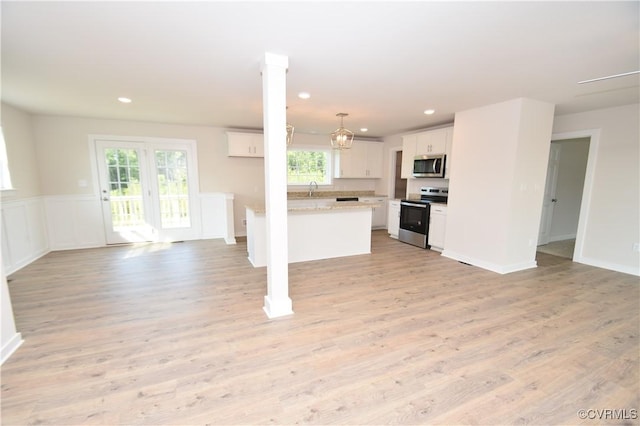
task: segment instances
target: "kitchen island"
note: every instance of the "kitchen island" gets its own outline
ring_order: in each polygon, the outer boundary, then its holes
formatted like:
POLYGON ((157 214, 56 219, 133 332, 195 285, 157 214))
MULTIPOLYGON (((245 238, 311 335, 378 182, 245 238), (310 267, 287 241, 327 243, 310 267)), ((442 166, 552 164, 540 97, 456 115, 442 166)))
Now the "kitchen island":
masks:
MULTIPOLYGON (((360 202, 311 201, 300 203, 289 203, 288 212, 288 259, 289 263, 356 255, 371 253, 371 231, 372 207, 380 207, 376 204, 360 202)), ((257 207, 246 206, 248 258, 254 267, 262 267, 267 265, 266 238, 266 213, 264 207, 257 207)), ((281 237, 276 233, 275 238, 281 237)))

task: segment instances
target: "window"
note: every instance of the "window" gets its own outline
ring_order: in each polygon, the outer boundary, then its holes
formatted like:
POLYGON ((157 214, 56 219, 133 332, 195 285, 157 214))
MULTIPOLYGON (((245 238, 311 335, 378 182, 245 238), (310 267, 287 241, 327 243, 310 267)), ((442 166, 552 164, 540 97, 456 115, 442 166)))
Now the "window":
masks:
POLYGON ((8 164, 8 159, 7 155, 5 142, 3 134, 2 127, 0 127, 0 190, 6 190, 13 189, 8 164))
POLYGON ((311 148, 308 149, 292 149, 287 151, 288 161, 287 160, 288 170, 288 185, 305 185, 314 180, 319 185, 331 185, 331 149, 311 148))

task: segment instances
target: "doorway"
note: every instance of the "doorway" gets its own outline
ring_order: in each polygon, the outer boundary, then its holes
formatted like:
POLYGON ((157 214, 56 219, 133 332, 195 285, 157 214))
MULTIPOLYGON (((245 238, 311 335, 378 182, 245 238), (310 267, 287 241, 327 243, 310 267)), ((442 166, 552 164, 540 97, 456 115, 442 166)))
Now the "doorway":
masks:
POLYGON ((554 139, 551 143, 541 218, 537 251, 571 259, 575 257, 578 232, 584 195, 591 141, 591 137, 580 137, 565 139, 554 139))
POLYGON ((403 179, 401 176, 402 160, 403 150, 398 150, 396 151, 392 151, 392 154, 394 154, 394 162, 392 166, 393 174, 393 181, 392 188, 393 190, 390 199, 399 199, 407 197, 407 179, 403 179))
POLYGON ((197 205, 197 173, 194 141, 157 141, 110 139, 94 139, 97 170, 106 244, 116 244, 153 241, 177 241, 196 238, 198 234, 199 212, 197 205))

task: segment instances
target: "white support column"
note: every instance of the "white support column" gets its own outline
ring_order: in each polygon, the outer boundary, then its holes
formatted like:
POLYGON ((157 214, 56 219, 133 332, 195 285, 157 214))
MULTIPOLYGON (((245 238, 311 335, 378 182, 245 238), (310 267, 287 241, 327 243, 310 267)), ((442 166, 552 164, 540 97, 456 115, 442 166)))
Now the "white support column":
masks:
POLYGON ((286 73, 288 65, 288 57, 266 52, 262 66, 264 131, 265 154, 264 159, 265 167, 266 238, 267 242, 267 294, 264 300, 264 310, 269 318, 273 318, 292 314, 292 302, 288 295, 288 278, 287 179, 286 148, 286 73))

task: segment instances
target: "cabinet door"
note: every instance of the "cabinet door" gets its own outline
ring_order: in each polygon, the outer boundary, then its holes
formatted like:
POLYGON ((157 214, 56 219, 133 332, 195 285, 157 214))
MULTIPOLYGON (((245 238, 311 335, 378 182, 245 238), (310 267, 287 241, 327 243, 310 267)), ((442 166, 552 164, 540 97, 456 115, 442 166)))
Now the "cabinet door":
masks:
POLYGON ((365 177, 366 161, 366 147, 354 141, 352 148, 343 150, 334 150, 334 177, 339 178, 360 178, 365 177))
POLYGON ((386 225, 387 210, 386 205, 386 199, 382 198, 378 198, 373 201, 381 206, 373 208, 372 223, 372 228, 384 228, 386 225))
POLYGON ((264 157, 264 135, 262 134, 253 134, 252 141, 254 153, 255 158, 256 157, 264 157))
POLYGON ((392 237, 397 238, 399 233, 400 211, 400 205, 399 201, 390 201, 389 203, 387 219, 387 226, 388 232, 392 237))
POLYGON ((428 240, 428 244, 437 249, 443 249, 444 245, 445 232, 446 218, 446 212, 443 208, 433 207, 432 205, 430 216, 430 222, 428 240))
POLYGON ((334 167, 333 176, 336 178, 343 178, 350 177, 349 175, 351 172, 351 150, 334 150, 333 153, 334 163, 334 167))
POLYGON ((416 154, 416 134, 412 135, 407 135, 402 137, 403 141, 402 159, 401 174, 401 178, 405 179, 412 178, 414 158, 416 154))
POLYGON ((355 140, 352 146, 350 156, 351 154, 350 172, 348 177, 355 178, 363 178, 367 177, 367 154, 368 144, 365 142, 357 142, 355 140))
POLYGON ((372 142, 367 144, 366 169, 366 177, 371 178, 382 178, 383 172, 383 143, 378 143, 372 142))
POLYGON ((446 144, 448 129, 444 128, 445 129, 438 129, 424 132, 417 134, 416 149, 416 155, 444 154, 446 150, 446 144))
POLYGON ((382 177, 382 160, 383 152, 381 143, 357 141, 354 141, 351 149, 334 151, 334 177, 339 178, 378 178, 382 177))
POLYGON ((380 206, 376 207, 372 207, 372 222, 371 226, 373 230, 374 229, 385 228, 387 223, 386 219, 387 215, 387 199, 383 197, 376 198, 372 197, 361 197, 359 200, 364 203, 374 203, 380 206))
POLYGON ((263 135, 255 133, 227 132, 228 148, 228 156, 247 157, 264 157, 264 150, 263 135))

